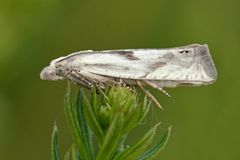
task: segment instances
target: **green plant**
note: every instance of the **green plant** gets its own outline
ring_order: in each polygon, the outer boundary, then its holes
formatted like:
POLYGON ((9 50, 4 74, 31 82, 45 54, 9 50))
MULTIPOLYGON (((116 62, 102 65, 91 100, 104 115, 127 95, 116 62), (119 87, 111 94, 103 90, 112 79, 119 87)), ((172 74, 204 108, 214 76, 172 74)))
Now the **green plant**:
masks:
MULTIPOLYGON (((73 143, 64 156, 64 160, 139 160, 151 160, 156 158, 167 142, 171 131, 171 127, 163 134, 157 143, 153 144, 153 140, 157 133, 157 128, 160 123, 158 123, 146 133, 134 144, 130 146, 125 146, 125 141, 129 133, 145 119, 150 107, 150 102, 146 96, 141 100, 137 93, 126 88, 114 87, 98 94, 94 88, 91 92, 89 98, 84 94, 82 89, 79 90, 75 105, 72 104, 70 98, 70 83, 66 91, 64 110, 73 138, 73 143), (92 136, 96 137, 94 142, 92 136)), ((59 160, 58 151, 58 131, 56 123, 55 123, 53 131, 51 149, 51 156, 52 160, 59 160)))

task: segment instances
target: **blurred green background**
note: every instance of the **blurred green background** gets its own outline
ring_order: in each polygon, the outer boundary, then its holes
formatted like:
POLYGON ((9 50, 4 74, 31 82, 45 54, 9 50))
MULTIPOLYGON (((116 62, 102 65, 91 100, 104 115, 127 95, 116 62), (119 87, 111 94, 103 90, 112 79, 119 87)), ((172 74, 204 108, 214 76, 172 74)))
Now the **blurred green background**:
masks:
MULTIPOLYGON (((208 43, 218 70, 218 79, 216 83, 209 86, 194 88, 181 88, 167 89, 173 98, 168 97, 154 90, 154 93, 166 110, 161 112, 153 108, 152 115, 155 120, 161 120, 164 125, 162 129, 171 124, 173 125, 173 133, 167 146, 161 155, 161 160, 240 160, 240 115, 240 102, 237 98, 239 97, 240 82, 240 51, 240 1, 236 0, 223 1, 211 0, 192 1, 188 0, 123 0, 119 1, 109 0, 81 0, 77 1, 71 0, 2 0, 0 4, 0 111, 0 160, 7 160, 24 159, 45 160, 50 159, 50 141, 53 124, 57 119, 61 132, 60 138, 61 154, 66 150, 71 141, 70 135, 67 128, 63 113, 63 97, 65 90, 66 82, 51 82, 39 80, 39 73, 52 59, 76 51, 90 49, 97 50, 127 48, 155 48, 180 46, 195 43, 208 43)), ((141 134, 141 129, 137 132, 141 134)))

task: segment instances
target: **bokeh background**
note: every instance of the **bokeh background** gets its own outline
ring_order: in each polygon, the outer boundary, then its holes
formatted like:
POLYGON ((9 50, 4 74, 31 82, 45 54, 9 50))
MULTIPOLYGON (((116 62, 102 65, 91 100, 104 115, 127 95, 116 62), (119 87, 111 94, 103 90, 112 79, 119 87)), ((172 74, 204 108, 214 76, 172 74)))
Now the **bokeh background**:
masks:
MULTIPOLYGON (((180 46, 195 43, 209 43, 210 50, 218 70, 218 81, 213 85, 195 88, 181 88, 167 89, 173 98, 167 97, 157 91, 153 91, 165 109, 163 113, 153 108, 150 119, 163 121, 162 131, 172 124, 173 132, 168 144, 159 159, 167 160, 240 160, 240 102, 239 98, 240 80, 240 18, 240 0, 203 0, 199 1, 187 0, 124 0, 119 1, 109 0, 20 0, 1 0, 0 5, 0 160, 45 160, 50 159, 50 141, 53 124, 56 119, 60 127, 60 147, 62 155, 72 141, 63 115, 63 98, 67 82, 51 82, 39 80, 39 74, 42 68, 55 58, 76 51, 90 49, 97 50, 127 48, 155 48, 180 46)), ((141 135, 146 126, 138 130, 137 134, 141 135)), ((134 136, 130 140, 134 141, 134 136)))

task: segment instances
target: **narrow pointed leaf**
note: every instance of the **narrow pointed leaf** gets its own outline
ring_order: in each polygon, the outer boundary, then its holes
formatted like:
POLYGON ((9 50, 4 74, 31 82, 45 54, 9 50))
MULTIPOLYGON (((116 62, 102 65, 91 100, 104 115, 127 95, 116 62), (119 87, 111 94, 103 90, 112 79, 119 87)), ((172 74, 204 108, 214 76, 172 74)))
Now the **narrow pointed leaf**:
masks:
POLYGON ((120 143, 122 135, 122 130, 124 123, 124 116, 122 112, 116 114, 107 132, 102 145, 98 154, 96 160, 112 160, 112 158, 118 147, 120 143))
POLYGON ((91 95, 90 100, 93 111, 96 117, 98 116, 98 107, 97 109, 98 105, 96 92, 96 88, 94 87, 91 92, 91 95))
POLYGON ((77 145, 73 144, 66 153, 64 157, 64 160, 80 160, 80 158, 77 148, 76 150, 76 146, 77 145))
POLYGON ((142 122, 146 117, 146 116, 149 111, 151 102, 147 100, 146 96, 142 104, 137 106, 134 108, 127 114, 124 127, 124 131, 122 132, 126 133, 129 132, 142 122))
POLYGON ((171 127, 168 128, 168 129, 161 138, 159 142, 152 147, 142 155, 137 159, 139 160, 152 160, 156 158, 164 148, 166 145, 170 136, 171 132, 171 127))
POLYGON ((122 132, 126 133, 129 132, 135 127, 139 124, 139 120, 138 122, 140 114, 140 110, 139 106, 135 106, 126 116, 125 120, 124 131, 122 132))
POLYGON ((93 158, 94 156, 93 146, 92 141, 92 135, 91 131, 88 126, 85 117, 87 115, 84 115, 83 110, 83 92, 81 88, 78 93, 78 95, 76 105, 73 109, 74 118, 76 126, 78 130, 79 136, 82 142, 84 147, 85 147, 86 151, 88 151, 89 157, 93 158))
MULTIPOLYGON (((79 127, 81 126, 77 123, 79 122, 78 118, 80 118, 76 112, 78 110, 73 109, 70 98, 70 85, 68 82, 67 92, 66 92, 64 109, 67 120, 72 133, 73 139, 76 144, 80 154, 82 155, 80 156, 84 159, 92 160, 93 158, 93 154, 90 146, 86 139, 87 134, 88 134, 84 128, 86 127, 84 126, 79 127)), ((83 119, 82 124, 84 121, 83 119)))
POLYGON ((83 98, 84 96, 84 101, 86 106, 82 109, 84 109, 84 114, 86 115, 86 119, 89 125, 93 131, 94 133, 98 138, 101 144, 104 137, 103 131, 98 121, 96 116, 95 115, 93 110, 88 100, 84 95, 83 98))
POLYGON ((145 96, 143 101, 143 105, 142 103, 141 108, 139 120, 140 123, 144 120, 148 113, 150 109, 151 105, 151 101, 148 100, 147 96, 145 96))
POLYGON ((67 151, 64 156, 64 160, 71 160, 71 152, 69 151, 67 151))
POLYGON ((55 124, 53 130, 51 144, 51 160, 59 160, 58 149, 58 129, 56 123, 55 124))
POLYGON ((114 160, 133 160, 140 156, 151 144, 155 135, 156 135, 157 128, 160 123, 157 124, 144 135, 138 142, 130 147, 124 151, 123 152, 123 153, 117 156, 114 160))
POLYGON ((115 153, 114 152, 114 156, 115 156, 121 153, 124 149, 125 145, 124 144, 127 138, 128 134, 123 134, 123 136, 121 138, 115 153))
POLYGON ((75 144, 74 143, 71 147, 71 153, 72 157, 71 155, 72 159, 73 160, 80 160, 80 156, 77 149, 75 144))

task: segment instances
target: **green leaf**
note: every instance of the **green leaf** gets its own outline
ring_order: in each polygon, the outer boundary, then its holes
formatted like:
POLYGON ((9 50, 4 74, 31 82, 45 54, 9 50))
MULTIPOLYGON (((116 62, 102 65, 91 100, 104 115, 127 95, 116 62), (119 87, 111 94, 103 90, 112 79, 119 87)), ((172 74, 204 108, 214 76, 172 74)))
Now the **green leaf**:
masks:
POLYGON ((83 145, 85 148, 89 153, 88 153, 91 157, 92 159, 94 156, 93 146, 92 139, 92 134, 90 129, 87 124, 85 116, 83 112, 83 107, 84 109, 83 102, 83 91, 81 88, 78 93, 77 102, 76 100, 76 105, 73 109, 74 117, 77 129, 78 129, 79 136, 82 141, 83 145))
POLYGON ((101 105, 99 110, 98 113, 99 117, 98 120, 104 132, 109 126, 110 120, 111 107, 110 106, 106 104, 107 105, 101 105))
POLYGON ((169 127, 167 131, 166 131, 162 137, 159 142, 152 147, 138 158, 138 160, 152 160, 156 158, 164 148, 166 145, 169 139, 171 132, 171 127, 169 127))
POLYGON ((124 123, 124 116, 122 112, 120 112, 116 114, 107 132, 102 145, 98 154, 96 160, 112 160, 112 158, 118 147, 120 143, 122 135, 122 130, 124 123))
POLYGON ((64 157, 64 160, 71 160, 71 152, 69 151, 67 151, 64 157))
POLYGON ((83 116, 82 109, 83 108, 82 101, 82 94, 80 93, 78 97, 78 102, 76 107, 74 109, 72 106, 70 98, 70 84, 68 83, 67 91, 66 94, 65 99, 65 103, 64 108, 66 117, 72 133, 73 139, 77 146, 82 158, 85 159, 91 160, 94 157, 93 152, 91 145, 91 143, 89 137, 90 136, 89 133, 87 125, 83 116))
MULTIPOLYGON (((127 149, 124 143, 129 132, 143 121, 149 111, 150 106, 150 102, 146 97, 143 99, 139 99, 138 95, 126 88, 120 87, 113 87, 106 91, 99 90, 101 95, 97 96, 95 88, 92 91, 89 98, 84 95, 82 90, 79 90, 75 106, 74 104, 73 106, 70 99, 70 85, 68 82, 67 93, 66 91, 64 110, 73 138, 74 143, 65 154, 64 160, 138 160, 151 160, 157 157, 166 144, 170 134, 170 129, 165 133, 157 144, 153 145, 152 142, 156 134, 158 124, 151 129, 137 142, 128 148, 127 149), (94 144, 98 144, 98 151, 96 157, 94 153, 92 137, 92 131, 99 140, 94 144)), ((55 128, 53 134, 51 150, 52 160, 58 160, 57 141, 57 128, 55 128)))
POLYGON ((51 160, 59 160, 58 151, 58 131, 59 133, 57 126, 56 122, 55 122, 52 135, 51 146, 51 160))
POLYGON ((146 96, 145 96, 142 104, 140 104, 132 105, 131 108, 132 108, 126 115, 125 121, 124 130, 123 132, 125 133, 129 132, 138 125, 144 120, 146 116, 149 111, 151 102, 147 100, 146 96))
POLYGON ((76 150, 76 146, 77 145, 73 144, 66 153, 64 157, 64 160, 80 160, 80 158, 77 148, 76 150))
POLYGON ((107 94, 109 100, 107 102, 111 107, 112 108, 110 118, 110 122, 116 116, 114 115, 120 111, 124 112, 124 114, 127 114, 129 110, 134 104, 135 106, 136 100, 136 95, 129 90, 130 89, 119 87, 112 87, 107 94))
POLYGON ((138 106, 131 106, 133 107, 129 113, 127 114, 126 115, 124 128, 123 132, 125 133, 129 132, 135 127, 139 124, 139 123, 138 119, 139 121, 140 111, 140 107, 138 106))
POLYGON ((125 149, 125 144, 124 146, 125 141, 127 138, 128 134, 123 134, 123 136, 121 138, 118 146, 115 153, 114 152, 114 156, 118 155, 119 154, 125 149))
POLYGON ((140 109, 141 111, 140 110, 139 122, 142 122, 146 117, 150 109, 151 105, 151 101, 148 100, 147 96, 144 96, 144 99, 140 109))
POLYGON ((97 118, 98 114, 98 110, 99 112, 98 106, 99 108, 98 104, 96 92, 96 88, 94 86, 92 90, 91 89, 90 103, 92 107, 94 113, 97 118))
POLYGON ((157 124, 144 135, 137 143, 128 148, 116 157, 114 160, 132 160, 136 159, 140 155, 150 146, 152 142, 154 137, 156 134, 157 127, 161 124, 159 123, 157 124))
POLYGON ((102 129, 95 114, 94 113, 94 112, 91 105, 90 104, 87 98, 83 95, 84 99, 84 101, 86 105, 83 109, 84 109, 84 113, 86 116, 86 118, 87 122, 93 131, 94 133, 98 138, 101 144, 104 138, 104 134, 102 129))

